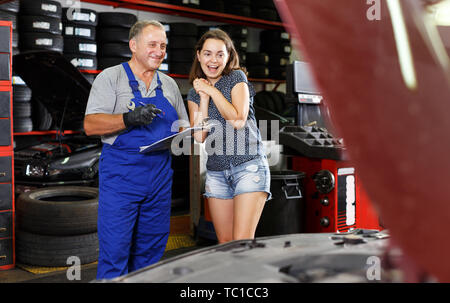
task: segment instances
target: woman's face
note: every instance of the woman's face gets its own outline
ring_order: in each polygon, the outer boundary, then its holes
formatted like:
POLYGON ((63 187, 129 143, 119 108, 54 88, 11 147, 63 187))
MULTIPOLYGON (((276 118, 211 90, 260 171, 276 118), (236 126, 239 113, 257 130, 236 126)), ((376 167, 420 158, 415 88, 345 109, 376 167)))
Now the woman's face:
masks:
POLYGON ((204 73, 210 82, 214 84, 220 78, 229 58, 225 43, 222 40, 209 38, 205 41, 201 50, 197 52, 197 58, 204 73))

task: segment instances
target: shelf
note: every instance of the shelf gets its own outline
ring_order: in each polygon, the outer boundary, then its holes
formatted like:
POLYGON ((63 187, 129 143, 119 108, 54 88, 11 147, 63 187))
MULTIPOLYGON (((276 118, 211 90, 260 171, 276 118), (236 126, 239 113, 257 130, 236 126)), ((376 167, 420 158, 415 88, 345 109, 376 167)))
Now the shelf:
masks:
MULTIPOLYGON (((52 135, 61 134, 61 132, 56 130, 50 130, 48 131, 35 131, 19 133, 15 133, 13 134, 14 136, 31 135, 52 135)), ((67 130, 62 132, 63 135, 73 134, 77 134, 81 133, 81 131, 77 131, 67 130)))
POLYGON ((80 0, 83 2, 87 2, 97 4, 123 8, 133 9, 147 11, 164 14, 173 15, 203 20, 204 21, 211 21, 236 24, 267 29, 273 29, 284 30, 284 26, 283 23, 275 21, 268 21, 254 18, 204 10, 182 6, 143 0, 80 0))
MULTIPOLYGON (((286 80, 267 79, 261 78, 249 78, 248 80, 251 82, 265 83, 272 84, 281 84, 286 82, 286 80)), ((174 74, 168 73, 167 75, 173 78, 186 79, 190 78, 189 77, 189 75, 183 74, 174 74)), ((96 74, 98 74, 102 71, 100 70, 80 70, 81 73, 96 74)))

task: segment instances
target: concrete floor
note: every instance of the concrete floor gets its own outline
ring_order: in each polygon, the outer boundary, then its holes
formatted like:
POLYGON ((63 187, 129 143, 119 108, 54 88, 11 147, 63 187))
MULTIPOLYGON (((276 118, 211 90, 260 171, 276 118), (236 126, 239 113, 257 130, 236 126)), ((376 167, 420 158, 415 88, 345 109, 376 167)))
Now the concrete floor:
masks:
MULTIPOLYGON (((8 270, 0 271, 0 283, 87 283, 96 279, 97 264, 89 264, 81 266, 80 280, 74 280, 72 281, 67 278, 66 270, 43 274, 34 274, 16 266, 16 268, 8 270)), ((170 250, 165 252, 161 260, 182 254, 205 246, 202 245, 211 245, 212 243, 203 244, 199 245, 201 246, 187 247, 170 250)))

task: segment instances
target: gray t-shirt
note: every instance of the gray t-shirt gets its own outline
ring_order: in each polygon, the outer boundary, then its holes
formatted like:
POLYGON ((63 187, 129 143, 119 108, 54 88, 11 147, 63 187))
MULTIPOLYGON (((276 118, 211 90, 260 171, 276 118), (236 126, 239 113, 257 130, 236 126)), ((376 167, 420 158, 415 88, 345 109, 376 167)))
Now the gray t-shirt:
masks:
MULTIPOLYGON (((104 70, 97 76, 92 85, 86 109, 85 115, 102 113, 111 114, 121 114, 129 111, 127 105, 134 96, 132 92, 126 72, 122 65, 117 65, 104 70)), ((157 72, 161 81, 163 93, 174 108, 178 114, 179 119, 181 123, 179 125, 184 127, 189 126, 189 118, 181 95, 177 84, 174 79, 160 72, 157 72)), ((135 75, 135 77, 139 84, 139 89, 143 98, 156 96, 155 88, 157 87, 157 77, 155 73, 149 88, 147 91, 146 84, 135 75)), ((115 140, 120 133, 110 135, 102 136, 102 143, 113 144, 115 140)))

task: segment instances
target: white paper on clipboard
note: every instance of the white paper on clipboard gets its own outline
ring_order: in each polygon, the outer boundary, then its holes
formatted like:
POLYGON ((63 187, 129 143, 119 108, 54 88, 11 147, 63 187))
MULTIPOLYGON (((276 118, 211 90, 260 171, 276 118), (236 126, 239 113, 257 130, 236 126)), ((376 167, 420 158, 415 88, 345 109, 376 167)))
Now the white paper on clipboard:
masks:
MULTIPOLYGON (((177 133, 161 139, 149 145, 140 147, 140 153, 145 153, 163 150, 170 149, 171 147, 172 140, 177 137, 182 136, 180 137, 192 136, 193 132, 197 131, 202 130, 202 126, 194 126, 196 127, 191 127, 186 129, 181 132, 177 133)), ((178 138, 181 140, 184 138, 178 138)))

